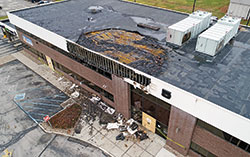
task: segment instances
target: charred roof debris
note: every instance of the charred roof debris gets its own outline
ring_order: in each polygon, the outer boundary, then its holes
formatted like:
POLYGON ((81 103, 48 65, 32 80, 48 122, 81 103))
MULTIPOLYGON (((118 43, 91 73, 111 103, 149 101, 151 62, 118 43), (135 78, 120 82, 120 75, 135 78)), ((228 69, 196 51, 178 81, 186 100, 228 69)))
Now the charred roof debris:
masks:
POLYGON ((152 75, 156 75, 156 73, 161 73, 161 66, 163 65, 163 61, 168 59, 166 55, 167 51, 159 45, 157 40, 151 37, 142 35, 137 32, 133 32, 119 29, 109 29, 107 30, 103 30, 82 34, 79 38, 77 42, 79 44, 101 53, 116 60, 135 68, 152 75))

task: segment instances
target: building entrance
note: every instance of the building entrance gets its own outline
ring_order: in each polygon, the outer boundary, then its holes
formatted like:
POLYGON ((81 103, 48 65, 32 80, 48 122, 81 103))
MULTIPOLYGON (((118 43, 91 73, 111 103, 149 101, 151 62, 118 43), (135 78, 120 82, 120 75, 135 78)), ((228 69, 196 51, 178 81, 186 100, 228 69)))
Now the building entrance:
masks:
POLYGON ((131 112, 132 118, 139 122, 143 124, 150 125, 150 129, 148 130, 155 130, 155 132, 156 133, 162 137, 165 138, 167 137, 169 118, 170 114, 171 105, 164 102, 153 96, 149 94, 146 94, 142 91, 138 89, 133 89, 135 88, 131 87, 131 112), (156 120, 155 125, 155 129, 152 126, 154 119, 156 120))

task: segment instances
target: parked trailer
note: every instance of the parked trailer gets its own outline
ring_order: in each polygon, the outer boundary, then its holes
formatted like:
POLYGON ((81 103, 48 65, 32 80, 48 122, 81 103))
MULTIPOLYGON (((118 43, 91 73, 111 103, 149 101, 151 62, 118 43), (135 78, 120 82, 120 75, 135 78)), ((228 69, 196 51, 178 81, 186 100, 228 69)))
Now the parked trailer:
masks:
POLYGON ((196 51, 204 53, 209 55, 212 56, 216 55, 233 37, 237 34, 240 23, 241 20, 239 18, 235 18, 227 16, 225 16, 219 20, 216 24, 201 34, 199 35, 196 46, 196 51))
POLYGON ((184 43, 190 39, 194 37, 207 28, 208 28, 211 21, 211 13, 203 11, 197 11, 193 13, 189 15, 190 16, 172 25, 167 28, 167 36, 166 41, 173 44, 180 46, 184 43))

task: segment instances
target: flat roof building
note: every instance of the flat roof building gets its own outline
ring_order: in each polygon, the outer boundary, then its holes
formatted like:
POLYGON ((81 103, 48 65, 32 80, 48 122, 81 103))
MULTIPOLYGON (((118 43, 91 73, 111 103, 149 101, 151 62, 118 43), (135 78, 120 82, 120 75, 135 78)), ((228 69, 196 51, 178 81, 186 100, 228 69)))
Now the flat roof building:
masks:
POLYGON ((236 38, 212 57, 195 51, 197 36, 191 39, 181 47, 173 48, 170 44, 166 45, 166 27, 186 18, 187 14, 116 0, 89 1, 85 0, 72 0, 15 11, 8 13, 9 20, 16 28, 19 37, 25 46, 26 52, 44 59, 54 69, 60 71, 83 88, 98 95, 108 104, 128 118, 132 117, 138 121, 142 121, 142 112, 151 116, 157 121, 155 131, 166 139, 166 144, 177 150, 184 155, 197 156, 250 156, 250 53, 250 32, 247 28, 237 34, 236 38))

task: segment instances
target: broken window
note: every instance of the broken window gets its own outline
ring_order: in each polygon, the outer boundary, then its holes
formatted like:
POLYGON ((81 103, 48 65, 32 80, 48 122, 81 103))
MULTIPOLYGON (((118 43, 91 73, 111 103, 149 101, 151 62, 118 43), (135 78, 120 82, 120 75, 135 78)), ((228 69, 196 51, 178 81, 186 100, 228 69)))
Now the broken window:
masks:
MULTIPOLYGON (((93 70, 98 72, 100 74, 106 77, 107 78, 112 79, 111 72, 106 72, 103 70, 99 69, 94 66, 93 66, 90 64, 86 64, 86 58, 85 61, 83 61, 73 54, 66 52, 63 50, 55 46, 50 43, 47 43, 49 42, 43 40, 38 37, 23 30, 17 27, 16 26, 17 31, 19 31, 38 41, 43 44, 47 46, 64 55, 76 61, 93 70)), ((81 50, 80 53, 85 54, 87 54, 83 52, 86 52, 81 50)), ((78 49, 80 50, 79 47, 78 49)))
POLYGON ((73 43, 69 42, 67 42, 67 47, 70 52, 74 55, 81 60, 81 63, 88 64, 88 66, 92 66, 102 70, 107 73, 113 74, 118 76, 121 77, 125 77, 130 79, 142 85, 146 86, 150 84, 151 83, 151 79, 140 74, 135 73, 134 71, 116 62, 104 57, 100 55, 87 50, 73 43))
POLYGON ((191 142, 190 149, 197 153, 203 157, 217 157, 215 155, 203 148, 197 144, 193 142, 191 142))
POLYGON ((142 112, 144 112, 149 115, 156 119, 156 133, 161 136, 161 137, 166 138, 168 125, 169 121, 170 111, 171 105, 170 105, 155 97, 149 94, 146 94, 142 91, 138 89, 133 89, 133 87, 131 87, 132 91, 131 92, 131 98, 132 114, 132 118, 141 123, 142 121, 142 112))
POLYGON ((197 126, 198 126, 208 131, 214 135, 223 139, 224 140, 225 140, 229 142, 246 151, 250 153, 250 150, 248 149, 250 146, 250 145, 229 134, 219 129, 218 129, 211 125, 203 121, 199 120, 197 122, 197 126))
POLYGON ((99 93, 105 97, 112 101, 114 101, 114 98, 112 94, 101 88, 97 86, 91 82, 89 81, 77 74, 60 64, 53 60, 52 61, 52 62, 54 66, 54 68, 63 72, 66 74, 67 74, 76 80, 80 82, 80 84, 83 84, 90 88, 99 93))
POLYGON ((23 46, 24 44, 24 48, 25 48, 33 54, 38 57, 39 60, 43 62, 43 63, 48 65, 46 58, 46 56, 42 53, 36 50, 25 43, 22 42, 23 46))

